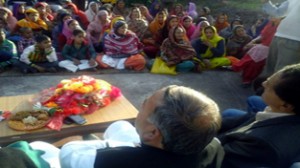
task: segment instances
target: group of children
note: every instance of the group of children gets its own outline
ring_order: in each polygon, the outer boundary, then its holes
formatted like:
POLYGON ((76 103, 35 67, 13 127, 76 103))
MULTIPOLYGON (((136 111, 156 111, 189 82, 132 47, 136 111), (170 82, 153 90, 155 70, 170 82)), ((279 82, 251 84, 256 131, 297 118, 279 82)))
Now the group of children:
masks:
MULTIPOLYGON (((230 25, 227 15, 223 13, 214 18, 211 14, 209 7, 203 7, 197 12, 195 3, 189 2, 186 9, 182 4, 175 4, 171 7, 166 6, 158 1, 153 1, 149 9, 144 5, 128 8, 123 0, 118 0, 113 4, 108 3, 102 4, 97 1, 91 1, 88 5, 88 9, 84 12, 78 9, 74 3, 65 0, 62 6, 56 5, 56 10, 45 2, 39 2, 28 8, 25 3, 16 2, 12 11, 5 7, 0 7, 0 23, 1 39, 0 46, 1 50, 0 67, 1 72, 10 65, 16 66, 22 73, 49 72, 56 72, 60 67, 72 72, 84 69, 107 68, 143 70, 148 61, 160 56, 167 66, 176 66, 177 71, 184 72, 222 67, 230 68, 236 71, 244 70, 243 82, 248 83, 256 77, 264 65, 266 51, 261 52, 259 47, 253 47, 255 43, 271 38, 275 34, 270 33, 260 34, 269 31, 262 28, 270 21, 259 19, 256 24, 246 31, 240 18, 234 18, 230 25), (250 65, 249 58, 253 59, 252 54, 257 57, 250 65), (260 67, 253 73, 253 67, 260 67)), ((269 43, 262 43, 267 46, 269 43)))

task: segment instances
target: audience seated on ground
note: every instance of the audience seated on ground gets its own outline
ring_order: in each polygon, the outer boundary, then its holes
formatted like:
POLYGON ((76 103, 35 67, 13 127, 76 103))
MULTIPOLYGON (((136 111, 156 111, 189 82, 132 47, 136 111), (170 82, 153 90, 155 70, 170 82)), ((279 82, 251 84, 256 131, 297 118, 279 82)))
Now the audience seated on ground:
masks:
POLYGON ((79 70, 89 69, 94 68, 98 65, 95 60, 97 54, 94 49, 89 43, 86 37, 86 34, 84 30, 80 29, 75 29, 72 34, 72 38, 68 40, 67 44, 64 47, 62 52, 62 56, 65 60, 60 61, 58 65, 61 67, 66 69, 72 72, 75 72, 79 70))
POLYGON ((112 12, 114 16, 123 16, 125 18, 128 16, 129 12, 127 8, 124 0, 117 0, 117 1, 113 8, 112 12))
POLYGON ((30 46, 35 44, 35 41, 33 32, 31 28, 26 27, 22 27, 19 32, 20 32, 21 39, 17 42, 17 45, 18 55, 21 55, 23 53, 24 49, 30 46))
POLYGON ((231 23, 229 27, 225 28, 219 32, 219 35, 225 39, 226 41, 226 43, 231 36, 232 36, 233 32, 233 30, 234 26, 241 25, 243 25, 243 23, 241 19, 237 18, 238 19, 234 19, 231 23))
POLYGON ((243 57, 246 52, 246 48, 243 47, 248 44, 252 39, 252 37, 246 34, 246 32, 244 28, 245 27, 241 25, 237 25, 235 26, 234 26, 232 31, 232 35, 228 40, 226 46, 226 51, 228 56, 232 56, 237 58, 240 59, 243 57))
POLYGON ((99 7, 98 3, 94 1, 93 1, 89 3, 88 8, 85 12, 85 16, 86 15, 88 20, 90 23, 94 21, 96 18, 97 12, 98 14, 99 7))
POLYGON ((185 29, 181 26, 175 26, 174 28, 173 26, 169 32, 169 38, 165 39, 161 47, 161 52, 160 56, 164 62, 166 62, 167 66, 176 66, 176 71, 181 72, 187 72, 193 70, 194 67, 193 58, 196 57, 196 52, 192 46, 191 45, 187 37, 186 36, 185 29))
POLYGON ((216 29, 214 26, 208 26, 203 29, 203 33, 201 37, 200 38, 193 41, 192 45, 196 52, 197 52, 197 58, 204 62, 205 69, 213 69, 221 66, 225 66, 230 64, 231 63, 228 58, 225 57, 225 40, 217 34, 216 29))
POLYGON ((52 46, 51 44, 51 40, 48 36, 44 35, 39 35, 35 38, 36 42, 37 43, 26 48, 23 52, 20 57, 20 60, 16 63, 16 67, 23 73, 27 73, 48 72, 56 72, 58 67, 57 56, 55 50, 52 46))
POLYGON ((88 28, 87 29, 87 37, 91 43, 94 47, 97 53, 98 51, 99 53, 103 51, 103 40, 105 32, 110 28, 110 24, 111 20, 110 20, 108 12, 105 10, 103 9, 98 12, 98 13, 95 20, 89 24, 88 28))
POLYGON ((228 16, 224 13, 222 13, 218 15, 214 24, 214 28, 215 26, 218 34, 219 33, 222 32, 220 31, 230 26, 230 24, 228 22, 228 16))
POLYGON ((254 39, 244 47, 247 52, 242 58, 241 60, 235 63, 233 63, 231 69, 234 71, 243 71, 242 74, 242 82, 245 86, 250 85, 255 78, 261 73, 265 64, 266 59, 268 55, 269 50, 269 46, 280 22, 280 19, 274 19, 276 18, 269 20, 269 22, 262 31, 260 36, 254 39))
POLYGON ((11 41, 6 39, 6 36, 3 29, 0 29, 0 72, 4 71, 4 70, 10 66, 12 66, 18 59, 17 54, 17 50, 15 44, 11 41))
POLYGON ((130 12, 127 18, 128 29, 135 33, 140 40, 142 39, 145 33, 148 29, 148 24, 147 20, 143 19, 142 16, 140 9, 137 7, 133 7, 130 11, 130 12))
POLYGON ((204 21, 199 22, 196 27, 193 34, 192 34, 191 38, 191 42, 193 42, 193 41, 198 39, 202 36, 203 30, 205 27, 210 26, 209 22, 206 20, 202 20, 204 21))
POLYGON ((79 10, 75 4, 73 3, 68 3, 63 7, 68 10, 68 11, 72 16, 73 19, 77 20, 80 26, 85 30, 86 30, 89 24, 89 21, 87 17, 83 11, 79 10))
POLYGON ((296 64, 287 66, 277 72, 270 77, 263 83, 264 91, 262 95, 262 98, 268 107, 264 111, 256 113, 256 115, 252 117, 245 123, 238 127, 219 135, 218 137, 224 147, 225 155, 222 165, 222 167, 263 167, 290 167, 299 156, 300 147, 298 141, 300 125, 300 120, 299 101, 300 91, 299 87, 300 83, 300 64, 296 64))
POLYGON ((184 16, 182 19, 182 25, 185 29, 186 33, 186 35, 190 41, 192 37, 192 34, 193 36, 195 29, 196 31, 196 27, 194 23, 193 24, 193 20, 192 17, 188 16, 184 16))
POLYGON ((104 37, 104 55, 98 56, 96 60, 101 68, 129 69, 139 71, 143 70, 146 62, 144 57, 142 54, 142 44, 134 33, 128 30, 128 26, 126 22, 122 20, 117 20, 113 25, 113 30, 109 34, 104 37))
POLYGON ((150 13, 147 7, 143 5, 141 6, 139 6, 140 12, 141 10, 142 18, 148 22, 149 25, 153 20, 153 17, 150 13))

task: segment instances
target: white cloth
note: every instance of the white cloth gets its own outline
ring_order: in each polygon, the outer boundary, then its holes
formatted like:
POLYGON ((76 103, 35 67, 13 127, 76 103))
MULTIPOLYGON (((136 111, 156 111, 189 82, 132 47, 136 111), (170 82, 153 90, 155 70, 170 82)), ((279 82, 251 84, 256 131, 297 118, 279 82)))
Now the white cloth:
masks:
POLYGON ((112 147, 125 146, 135 147, 135 143, 140 142, 139 137, 135 129, 131 124, 126 121, 117 121, 110 125, 107 129, 104 134, 104 140, 80 141, 76 141, 70 142, 66 144, 61 148, 60 155, 60 163, 63 168, 82 168, 80 167, 89 168, 93 168, 96 156, 96 150, 108 147, 112 147))
POLYGON ((269 106, 267 106, 264 111, 258 112, 255 117, 256 121, 262 121, 268 119, 279 117, 287 116, 290 115, 294 115, 291 113, 286 113, 272 112, 269 106))
POLYGON ((299 30, 300 24, 300 13, 299 15, 300 7, 300 0, 288 0, 284 2, 277 8, 275 5, 274 6, 270 0, 268 3, 263 4, 263 9, 266 13, 275 17, 285 17, 281 22, 277 29, 275 36, 289 39, 297 41, 300 41, 300 34, 298 28, 299 30))
POLYGON ((102 62, 116 69, 125 69, 125 61, 128 59, 126 58, 113 58, 107 55, 103 55, 102 60, 102 62))
POLYGON ((60 149, 48 143, 40 141, 34 141, 36 142, 32 142, 29 144, 33 149, 38 150, 40 150, 45 151, 45 155, 44 153, 41 157, 46 161, 49 163, 51 168, 58 168, 62 167, 60 165, 59 157, 60 149))
POLYGON ((99 65, 95 62, 96 64, 94 66, 90 66, 89 61, 90 60, 80 60, 81 64, 77 65, 74 64, 73 61, 67 60, 62 60, 64 61, 60 61, 58 65, 60 65, 58 66, 66 69, 70 71, 75 73, 76 71, 81 70, 94 68, 98 66, 99 65))

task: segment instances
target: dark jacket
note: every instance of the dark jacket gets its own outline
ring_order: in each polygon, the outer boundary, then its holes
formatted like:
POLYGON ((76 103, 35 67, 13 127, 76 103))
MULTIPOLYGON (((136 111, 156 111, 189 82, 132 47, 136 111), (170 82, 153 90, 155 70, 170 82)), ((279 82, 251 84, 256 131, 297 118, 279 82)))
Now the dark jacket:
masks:
POLYGON ((270 119, 248 123, 234 130, 219 136, 219 138, 222 143, 225 152, 225 156, 221 167, 230 168, 241 167, 245 168, 262 167, 279 167, 277 168, 289 167, 295 160, 300 150, 299 140, 298 139, 300 135, 300 117, 294 115, 290 116, 287 116, 270 119))

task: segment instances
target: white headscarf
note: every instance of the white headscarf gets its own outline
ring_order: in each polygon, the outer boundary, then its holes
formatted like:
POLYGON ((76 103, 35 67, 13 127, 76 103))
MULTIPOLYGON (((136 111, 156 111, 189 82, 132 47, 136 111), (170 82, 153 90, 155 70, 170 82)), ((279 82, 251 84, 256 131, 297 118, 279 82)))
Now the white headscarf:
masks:
POLYGON ((98 12, 99 6, 97 2, 91 2, 88 7, 88 8, 85 12, 86 15, 89 21, 90 22, 94 21, 96 16, 98 12), (96 12, 93 11, 91 7, 93 4, 96 4, 96 10, 97 8, 96 12))

